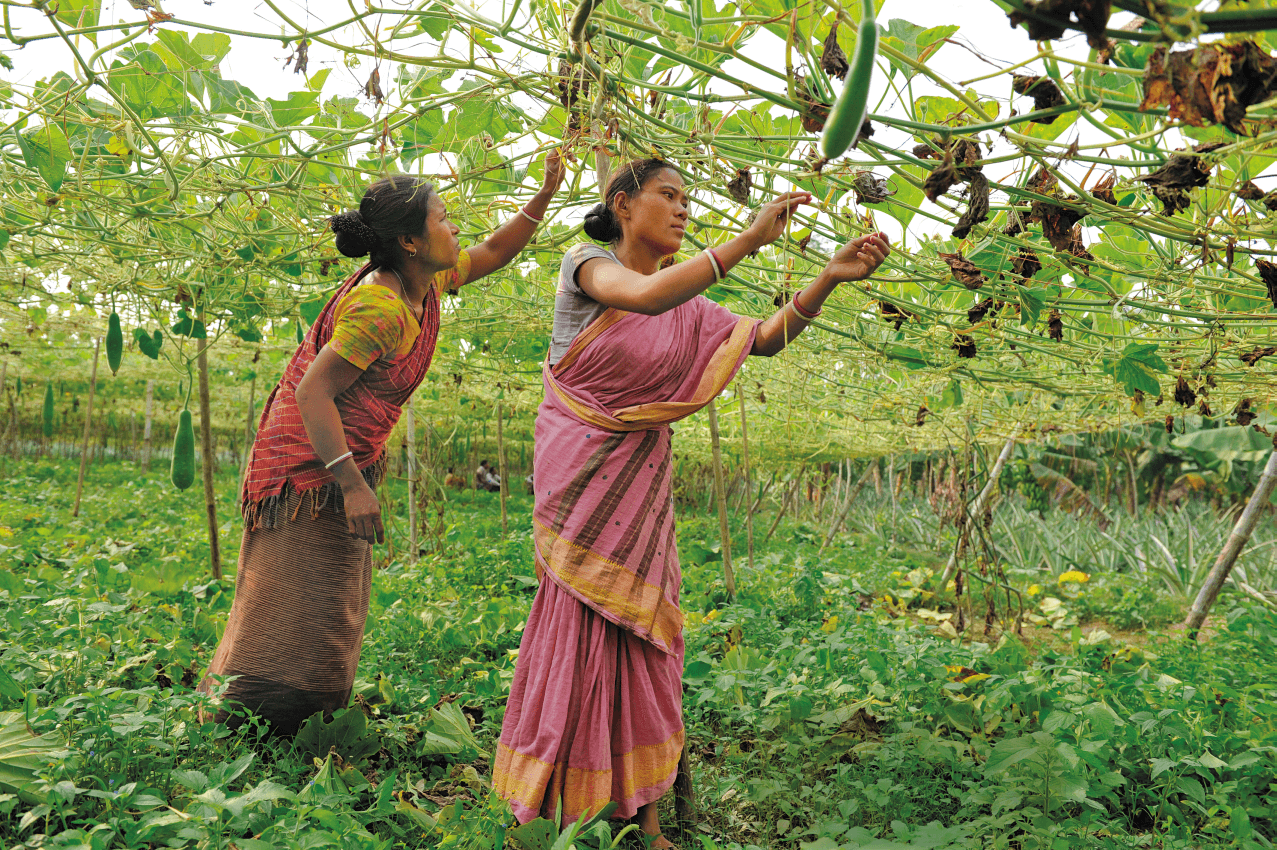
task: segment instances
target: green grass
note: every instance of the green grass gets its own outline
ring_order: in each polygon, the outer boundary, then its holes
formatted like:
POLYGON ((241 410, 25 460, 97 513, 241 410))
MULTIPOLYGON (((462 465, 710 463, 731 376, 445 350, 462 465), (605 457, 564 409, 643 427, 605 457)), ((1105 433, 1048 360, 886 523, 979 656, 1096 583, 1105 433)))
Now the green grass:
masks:
MULTIPOLYGON (((854 528, 818 555, 826 527, 813 516, 784 521, 748 567, 742 528, 732 528, 739 599, 727 604, 716 518, 684 509, 678 526, 688 625, 685 708, 701 819, 693 830, 676 835, 684 848, 829 850, 845 847, 1269 847, 1277 830, 1277 678, 1277 617, 1245 596, 1226 590, 1208 643, 1192 645, 1163 627, 1181 616, 1183 600, 1159 579, 1093 562, 1090 582, 1060 585, 1041 565, 1008 565, 1007 576, 1023 591, 1036 582, 1066 610, 1018 638, 1012 633, 954 640, 948 594, 933 595, 926 577, 943 566, 944 537, 929 539, 926 508, 906 499, 895 504, 867 502, 854 528)), ((543 847, 503 831, 509 815, 485 790, 489 763, 534 587, 528 497, 510 498, 510 534, 502 539, 496 494, 464 492, 425 507, 435 531, 421 537, 427 552, 414 567, 405 563, 402 520, 394 527, 396 555, 377 572, 354 709, 330 729, 312 729, 296 745, 266 740, 251 722, 235 732, 200 719, 194 685, 210 658, 230 607, 239 528, 230 471, 218 481, 227 578, 212 582, 199 488, 178 495, 159 471, 144 476, 121 464, 93 467, 80 518, 71 518, 75 465, 0 461, 8 492, 0 508, 0 711, 19 744, 55 748, 19 764, 0 741, 0 833, 6 846, 147 847, 543 847), (344 758, 319 761, 333 743, 344 758), (42 738, 23 740, 25 723, 42 738)), ((602 831, 593 826, 577 847, 607 847, 602 831)), ((396 483, 386 501, 402 513, 403 493, 396 483)))

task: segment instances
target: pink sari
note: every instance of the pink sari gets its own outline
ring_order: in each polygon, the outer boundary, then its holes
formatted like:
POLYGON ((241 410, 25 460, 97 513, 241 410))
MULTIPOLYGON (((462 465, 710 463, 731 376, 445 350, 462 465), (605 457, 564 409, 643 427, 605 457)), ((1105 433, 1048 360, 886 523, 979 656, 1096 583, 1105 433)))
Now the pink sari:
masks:
POLYGON ((534 538, 540 587, 523 637, 493 773, 493 783, 522 823, 540 816, 553 819, 560 804, 565 825, 616 801, 615 817, 633 817, 639 807, 658 799, 673 783, 683 745, 682 709, 683 615, 679 607, 680 568, 675 544, 671 478, 671 423, 698 411, 727 387, 752 347, 758 322, 736 316, 702 296, 656 317, 609 309, 578 336, 558 364, 543 371, 547 391, 536 422, 534 538))

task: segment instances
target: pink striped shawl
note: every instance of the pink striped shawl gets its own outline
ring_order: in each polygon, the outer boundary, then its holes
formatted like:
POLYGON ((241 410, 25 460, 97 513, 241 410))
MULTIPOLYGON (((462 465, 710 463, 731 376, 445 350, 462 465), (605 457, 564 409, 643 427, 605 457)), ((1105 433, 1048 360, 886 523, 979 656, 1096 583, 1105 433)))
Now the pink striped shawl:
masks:
POLYGON ((704 407, 728 385, 751 350, 758 322, 736 316, 702 295, 662 315, 648 316, 610 309, 579 334, 558 364, 544 368, 545 397, 536 421, 534 467, 535 496, 534 527, 538 576, 548 575, 556 584, 610 621, 630 631, 666 653, 673 654, 684 621, 679 605, 680 568, 675 544, 671 478, 671 423, 704 407))

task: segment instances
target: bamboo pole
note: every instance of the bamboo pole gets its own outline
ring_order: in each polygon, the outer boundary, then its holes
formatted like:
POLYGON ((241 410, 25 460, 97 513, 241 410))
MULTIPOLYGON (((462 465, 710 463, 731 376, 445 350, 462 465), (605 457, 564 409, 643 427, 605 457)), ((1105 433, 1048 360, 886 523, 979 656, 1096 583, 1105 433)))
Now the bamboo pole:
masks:
POLYGON ((801 481, 795 481, 787 493, 781 498, 781 508, 769 529, 764 541, 764 545, 769 541, 781 521, 788 510, 791 500, 797 502, 797 496, 796 492, 801 486, 801 481))
POLYGON ((503 538, 508 534, 506 465, 503 438, 503 410, 502 401, 497 401, 497 431, 498 475, 500 479, 499 495, 501 514, 502 532, 503 538))
POLYGON ((956 571, 959 554, 974 524, 978 521, 1002 471, 1014 448, 1020 429, 1017 425, 999 453, 984 487, 977 496, 961 527, 958 540, 944 570, 939 585, 942 591, 956 571))
MULTIPOLYGON (((749 458, 749 445, 745 399, 739 380, 736 385, 737 397, 739 403, 742 434, 742 458, 744 481, 745 506, 749 508, 752 500, 752 483, 749 458)), ((747 509, 745 518, 747 539, 747 563, 751 570, 754 568, 754 543, 753 538, 752 509, 747 509)))
POLYGON ((143 442, 141 458, 141 466, 144 471, 149 471, 152 454, 152 438, 154 407, 154 395, 155 383, 154 379, 147 379, 145 394, 145 413, 143 435, 143 442))
POLYGON ((417 481, 416 471, 417 467, 415 429, 415 417, 412 405, 410 400, 406 412, 406 434, 408 477, 408 512, 409 534, 409 563, 416 564, 418 557, 417 481))
POLYGON ((214 455, 212 447, 211 405, 210 398, 207 350, 210 344, 207 338, 198 341, 197 363, 199 388, 202 458, 202 474, 210 550, 210 560, 213 578, 218 580, 222 578, 214 482, 214 455))
POLYGON ((721 550, 723 558, 725 583, 729 602, 734 602, 736 597, 736 585, 731 559, 729 527, 727 513, 725 488, 719 432, 715 401, 711 400, 707 408, 712 450, 715 495, 717 502, 720 526, 721 550))
POLYGON ((1277 484, 1277 450, 1273 450, 1269 457, 1256 487, 1192 605, 1184 625, 1188 639, 1196 641, 1197 635, 1240 553, 1252 534, 1257 522, 1277 484))
POLYGON ((868 466, 854 487, 850 491, 836 520, 831 526, 823 543, 818 551, 819 556, 831 542, 837 532, 843 525, 857 495, 870 478, 872 472, 876 467, 876 461, 868 466))
POLYGON ((96 382, 96 377, 101 345, 101 337, 95 339, 94 355, 90 380, 80 465, 74 505, 72 516, 78 518, 88 457, 96 382))

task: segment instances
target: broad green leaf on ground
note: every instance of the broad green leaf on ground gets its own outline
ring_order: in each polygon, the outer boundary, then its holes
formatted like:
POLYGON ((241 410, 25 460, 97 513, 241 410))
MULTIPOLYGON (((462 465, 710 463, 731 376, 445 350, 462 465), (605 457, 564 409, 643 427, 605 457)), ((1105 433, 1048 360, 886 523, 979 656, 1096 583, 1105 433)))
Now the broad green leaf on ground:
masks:
POLYGON ((352 707, 335 711, 330 722, 326 721, 322 714, 316 714, 303 723, 294 742, 298 753, 305 758, 315 758, 326 757, 333 749, 351 764, 356 763, 377 752, 381 747, 381 740, 376 731, 368 728, 366 718, 360 708, 352 707))
POLYGON ((424 755, 440 755, 458 753, 468 749, 484 752, 474 736, 467 719, 459 706, 453 701, 432 710, 429 721, 424 732, 420 747, 424 755))
POLYGON ((0 712, 0 790, 16 794, 25 801, 38 802, 44 800, 44 793, 40 790, 41 782, 38 778, 38 772, 51 764, 62 749, 61 742, 47 735, 35 735, 30 731, 23 711, 0 712))

